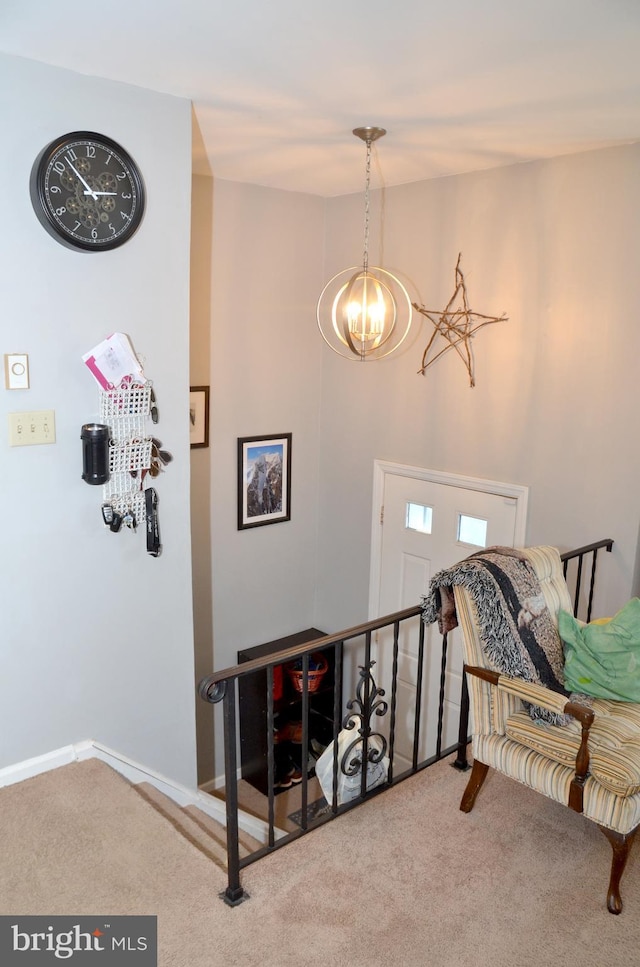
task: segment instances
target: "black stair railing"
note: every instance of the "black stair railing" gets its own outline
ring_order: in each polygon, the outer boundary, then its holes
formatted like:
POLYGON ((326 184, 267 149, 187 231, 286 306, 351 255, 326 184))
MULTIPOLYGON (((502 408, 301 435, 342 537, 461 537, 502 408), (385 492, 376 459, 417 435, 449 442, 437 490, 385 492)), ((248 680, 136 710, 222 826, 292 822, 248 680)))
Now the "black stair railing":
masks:
MULTIPOLYGON (((402 625, 411 621, 418 625, 420 638, 424 638, 424 628, 420 620, 421 609, 419 605, 362 624, 336 634, 323 636, 301 646, 294 646, 211 674, 200 682, 198 690, 202 699, 212 704, 222 703, 225 758, 225 792, 227 823, 227 846, 228 886, 222 897, 229 905, 236 905, 246 898, 239 879, 241 870, 274 849, 279 848, 362 801, 362 795, 353 801, 338 806, 335 801, 322 816, 311 819, 309 812, 309 776, 306 768, 301 771, 301 817, 298 829, 286 832, 277 829, 275 822, 275 749, 274 668, 300 661, 302 676, 301 709, 302 732, 301 739, 302 757, 305 762, 309 747, 309 675, 311 654, 333 649, 335 656, 333 683, 333 740, 335 749, 341 724, 342 711, 343 655, 348 648, 351 656, 362 653, 361 665, 369 671, 375 663, 371 655, 373 634, 392 628, 394 644, 394 683, 392 689, 395 693, 398 642, 402 625), (241 858, 238 839, 239 827, 237 729, 238 682, 244 676, 266 670, 267 781, 267 842, 263 847, 241 858)), ((364 746, 361 759, 370 762, 371 721, 363 716, 359 727, 364 746)), ((430 762, 414 763, 413 771, 427 766, 430 762)), ((394 728, 392 724, 389 742, 392 751, 394 743, 394 728)), ((421 709, 417 706, 414 717, 419 721, 421 709)), ((381 790, 365 790, 365 796, 381 790)), ((454 747, 441 755, 456 751, 454 747)), ((388 779, 387 784, 398 780, 388 779)))
MULTIPOLYGON (((426 646, 421 604, 342 631, 213 673, 200 681, 198 691, 204 702, 222 703, 223 713, 228 886, 221 896, 232 907, 242 902, 247 896, 241 884, 241 871, 253 862, 438 761, 456 754, 452 766, 461 770, 468 769, 469 707, 466 677, 462 674, 457 739, 444 748, 449 654, 447 634, 440 639, 439 672, 437 706, 435 746, 425 740, 428 695, 424 694, 426 646), (276 784, 274 670, 297 661, 302 677, 300 701, 302 761, 306 764, 311 746, 309 725, 310 663, 313 654, 331 649, 334 653, 332 743, 333 759, 332 798, 318 815, 312 815, 309 802, 309 769, 302 768, 300 821, 295 830, 278 829, 275 819, 276 784), (266 671, 267 782, 266 836, 264 846, 241 857, 239 837, 238 754, 237 702, 239 681, 244 676, 266 671), (397 773, 396 767, 400 704, 398 694, 400 637, 408 631, 417 637, 414 710, 411 723, 405 711, 404 723, 412 735, 410 765, 397 773), (378 648, 391 648, 391 683, 377 681, 373 647, 374 639, 378 648), (354 697, 343 705, 342 687, 345 676, 345 653, 350 657, 350 668, 358 668, 354 697), (358 788, 352 797, 341 801, 338 795, 339 780, 355 776, 358 788), (383 781, 372 786, 368 774, 383 760, 388 762, 383 781), (388 725, 383 729, 378 720, 388 716, 388 725)), ((594 591, 598 550, 611 551, 614 541, 607 539, 561 554, 565 574, 574 590, 574 612, 582 611, 590 621, 594 591), (584 565, 591 558, 588 589, 583 588, 584 565)), ((437 648, 434 639, 429 648, 437 648)))
POLYGON ((597 559, 599 550, 605 550, 610 553, 614 543, 612 539, 606 539, 585 546, 572 551, 561 554, 561 559, 563 563, 563 574, 569 585, 573 584, 574 590, 574 616, 578 617, 581 610, 581 603, 586 592, 586 607, 583 611, 585 615, 584 619, 587 623, 591 620, 595 583, 597 559), (588 592, 583 586, 583 565, 590 554, 591 558, 591 565, 588 592), (569 569, 572 562, 575 562, 575 574, 571 580, 569 576, 569 569))

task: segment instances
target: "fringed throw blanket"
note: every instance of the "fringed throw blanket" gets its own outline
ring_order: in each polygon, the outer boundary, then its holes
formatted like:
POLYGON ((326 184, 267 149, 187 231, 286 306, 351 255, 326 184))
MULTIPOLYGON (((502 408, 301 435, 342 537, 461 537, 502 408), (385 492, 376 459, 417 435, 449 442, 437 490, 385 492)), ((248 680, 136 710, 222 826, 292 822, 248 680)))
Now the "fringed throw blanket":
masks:
MULTIPOLYGON (((538 579, 530 563, 522 553, 510 548, 493 547, 478 553, 447 569, 438 572, 430 582, 429 593, 422 598, 422 618, 427 625, 437 621, 442 634, 457 626, 453 590, 454 585, 462 586, 470 593, 478 614, 480 640, 485 654, 495 669, 504 674, 540 684, 569 697, 563 683, 564 654, 559 634, 544 599, 538 579)), ((559 725, 565 724, 567 718, 539 707, 529 706, 531 717, 559 725)))

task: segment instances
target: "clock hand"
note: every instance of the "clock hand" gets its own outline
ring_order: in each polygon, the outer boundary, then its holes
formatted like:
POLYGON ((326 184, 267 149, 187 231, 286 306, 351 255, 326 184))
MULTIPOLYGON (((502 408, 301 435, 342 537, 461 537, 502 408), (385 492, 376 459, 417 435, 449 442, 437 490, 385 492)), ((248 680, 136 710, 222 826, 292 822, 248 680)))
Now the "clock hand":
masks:
POLYGON ((85 187, 86 191, 85 190, 84 194, 90 194, 95 200, 96 194, 83 177, 69 161, 69 166, 85 187))
POLYGON ((94 198, 98 196, 111 195, 117 195, 117 192, 97 191, 87 190, 83 193, 86 195, 92 194, 94 198))

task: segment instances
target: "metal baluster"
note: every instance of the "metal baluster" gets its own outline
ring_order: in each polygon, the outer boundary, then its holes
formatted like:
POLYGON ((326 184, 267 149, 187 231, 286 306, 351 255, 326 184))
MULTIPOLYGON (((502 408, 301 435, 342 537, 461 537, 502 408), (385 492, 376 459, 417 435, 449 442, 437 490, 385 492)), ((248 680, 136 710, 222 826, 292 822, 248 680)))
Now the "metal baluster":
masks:
POLYGON ((592 556, 592 564, 589 594, 588 600, 587 617, 586 619, 587 623, 591 620, 592 607, 595 583, 596 563, 598 551, 599 550, 595 549, 592 556))
POLYGON ((456 768, 462 771, 468 770, 469 766, 467 758, 467 746, 469 737, 468 733, 469 721, 469 699, 468 686, 466 673, 463 669, 462 678, 462 683, 458 740, 458 754, 456 760, 451 764, 456 768))
POLYGON ((338 642, 334 647, 335 660, 334 681, 333 735, 333 764, 332 797, 331 808, 334 815, 337 811, 337 787, 338 765, 338 733, 340 728, 341 708, 342 670, 343 648, 343 642, 338 642))
POLYGON ((578 568, 577 572, 574 605, 574 616, 577 617, 579 608, 579 602, 581 585, 581 581, 583 561, 583 554, 580 554, 578 561, 578 568))
POLYGON ((391 693, 391 707, 390 726, 388 783, 391 784, 393 779, 393 764, 395 740, 395 732, 397 701, 397 686, 399 643, 399 634, 400 622, 396 621, 394 624, 392 676, 391 693))
MULTIPOLYGON (((367 790, 368 768, 369 737, 371 730, 370 726, 371 704, 372 700, 371 689, 371 680, 368 674, 363 678, 364 684, 363 707, 360 718, 360 727, 359 731, 362 737, 361 797, 365 798, 367 790)), ((368 672, 371 667, 371 631, 367 631, 365 635, 365 658, 364 667, 368 672)))
POLYGON ((418 753, 420 737, 420 724, 422 700, 422 688, 424 657, 425 625, 423 621, 420 621, 419 628, 419 640, 417 670, 416 695, 416 702, 414 726, 413 759, 412 766, 413 772, 417 771, 418 765, 418 753))
POLYGON ((269 665, 267 669, 267 763, 268 789, 268 845, 273 848, 275 841, 275 794, 274 790, 275 782, 275 761, 274 738, 275 723, 274 706, 274 665, 269 665))
POLYGON ((302 702, 302 720, 301 770, 302 778, 301 801, 301 828, 306 832, 308 825, 308 749, 309 727, 309 651, 302 656, 303 683, 302 702))
POLYGON ((436 756, 438 760, 441 754, 444 711, 445 685, 448 643, 447 632, 442 635, 442 647, 441 668, 438 711, 438 719, 436 749, 436 756))

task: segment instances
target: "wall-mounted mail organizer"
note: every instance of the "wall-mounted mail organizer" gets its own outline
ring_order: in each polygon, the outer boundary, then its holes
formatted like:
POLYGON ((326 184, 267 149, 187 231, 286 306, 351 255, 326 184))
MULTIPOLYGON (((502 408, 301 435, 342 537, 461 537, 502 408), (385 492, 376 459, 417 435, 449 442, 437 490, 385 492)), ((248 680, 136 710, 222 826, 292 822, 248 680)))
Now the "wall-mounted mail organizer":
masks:
POLYGON ((104 522, 112 532, 119 532, 123 527, 134 530, 140 525, 145 527, 148 553, 157 557, 161 549, 158 524, 156 491, 145 479, 147 472, 154 479, 172 459, 171 453, 163 449, 160 441, 148 434, 148 422, 158 422, 158 413, 152 383, 145 377, 141 358, 136 355, 129 337, 123 333, 115 332, 81 357, 100 387, 99 400, 100 423, 84 424, 81 434, 83 449, 83 480, 92 485, 103 485, 102 515, 104 522))
POLYGON ((100 390, 100 418, 111 427, 113 444, 128 443, 131 439, 144 437, 151 412, 152 386, 151 380, 142 385, 136 384, 127 388, 100 390))
POLYGON ((170 461, 172 455, 160 449, 160 442, 148 435, 148 423, 152 416, 157 420, 157 411, 151 381, 141 384, 131 384, 124 387, 99 391, 99 410, 101 423, 84 425, 82 435, 84 450, 84 478, 89 483, 103 483, 102 515, 105 524, 114 532, 120 531, 123 525, 134 530, 141 525, 147 532, 147 552, 158 557, 160 547, 157 514, 157 496, 154 487, 143 487, 146 473, 156 476, 164 463, 170 461))
POLYGON ((144 492, 142 488, 143 471, 151 467, 152 439, 146 435, 151 411, 152 383, 148 382, 143 385, 135 385, 129 388, 100 391, 100 419, 110 428, 109 463, 109 480, 103 485, 103 499, 120 516, 132 515, 137 526, 143 524, 146 516, 144 492))

